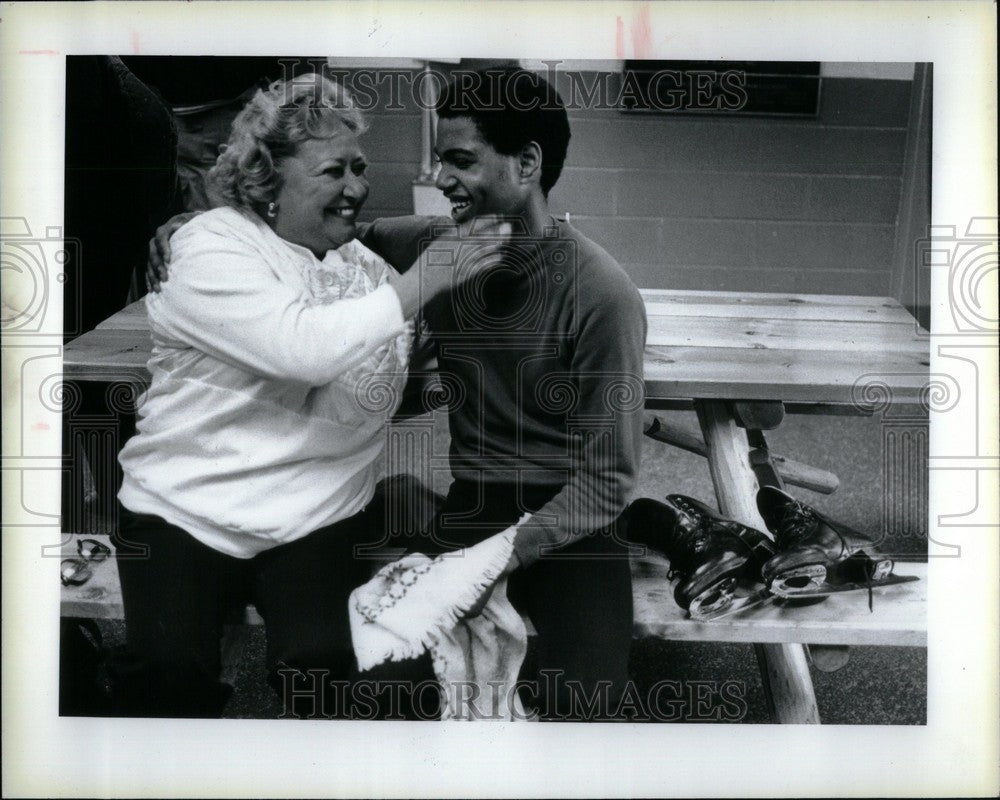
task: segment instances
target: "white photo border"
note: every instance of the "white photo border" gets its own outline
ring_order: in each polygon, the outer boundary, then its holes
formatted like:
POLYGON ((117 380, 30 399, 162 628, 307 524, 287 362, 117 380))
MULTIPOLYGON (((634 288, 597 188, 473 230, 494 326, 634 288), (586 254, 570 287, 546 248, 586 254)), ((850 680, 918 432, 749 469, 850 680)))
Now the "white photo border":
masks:
MULTIPOLYGON (((38 530, 22 527, 27 510, 58 513, 59 482, 30 480, 22 462, 8 457, 25 415, 33 453, 59 456, 59 415, 38 403, 38 386, 21 385, 15 343, 5 337, 3 357, 3 792, 5 796, 656 796, 995 795, 998 789, 998 599, 996 350, 987 337, 947 337, 953 326, 946 276, 936 271, 932 288, 932 372, 949 371, 940 347, 965 347, 979 382, 962 390, 978 392, 986 411, 978 438, 954 454, 950 443, 967 442, 970 420, 932 413, 931 455, 958 458, 954 468, 931 470, 931 536, 962 545, 962 558, 931 558, 927 725, 910 727, 594 725, 456 726, 422 723, 136 720, 60 718, 56 706, 59 598, 55 559, 41 559, 38 530), (971 508, 966 526, 940 523, 971 508)), ((767 60, 933 62, 933 223, 964 230, 971 219, 996 217, 996 7, 991 2, 499 3, 96 2, 0 4, 0 100, 2 107, 0 215, 22 217, 41 227, 62 225, 65 56, 70 54, 271 55, 309 53, 364 57, 495 57, 583 59, 660 58, 767 60)), ((45 349, 61 343, 59 298, 52 297, 45 328, 27 346, 45 349)), ((56 516, 51 542, 60 541, 56 516)))

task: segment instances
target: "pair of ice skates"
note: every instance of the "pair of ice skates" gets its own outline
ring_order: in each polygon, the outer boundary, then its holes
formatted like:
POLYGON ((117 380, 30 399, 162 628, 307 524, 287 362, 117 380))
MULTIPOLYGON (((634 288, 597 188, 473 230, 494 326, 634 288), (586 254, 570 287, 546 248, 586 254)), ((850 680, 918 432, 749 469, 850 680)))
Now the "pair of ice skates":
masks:
POLYGON ((680 494, 667 495, 665 503, 642 497, 629 507, 628 526, 630 539, 666 556, 670 563, 670 578, 678 577, 673 597, 695 619, 713 619, 736 613, 773 597, 785 601, 821 599, 833 593, 868 589, 871 608, 871 588, 905 582, 916 578, 893 575, 894 561, 876 552, 874 538, 833 521, 779 489, 766 485, 757 494, 757 507, 774 540, 757 530, 722 517, 698 500, 680 494), (749 585, 758 587, 747 595, 739 593, 749 585))

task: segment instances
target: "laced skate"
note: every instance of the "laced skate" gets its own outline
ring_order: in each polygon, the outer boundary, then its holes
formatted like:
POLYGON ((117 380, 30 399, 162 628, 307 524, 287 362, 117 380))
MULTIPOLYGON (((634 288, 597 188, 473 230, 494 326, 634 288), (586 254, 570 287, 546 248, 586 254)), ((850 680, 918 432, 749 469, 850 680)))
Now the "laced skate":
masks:
POLYGON ((744 578, 758 578, 761 564, 775 554, 774 546, 765 534, 719 516, 708 507, 693 498, 675 494, 667 497, 665 503, 647 498, 637 499, 629 508, 629 538, 662 554, 670 561, 669 579, 677 579, 674 594, 675 602, 693 618, 709 619, 733 613, 743 607, 742 599, 737 596, 737 587, 744 578))
POLYGON ((877 552, 875 538, 833 521, 779 489, 765 485, 757 494, 757 506, 769 530, 774 533, 779 552, 762 566, 761 574, 766 586, 776 596, 788 598, 821 597, 844 591, 868 590, 870 608, 872 608, 872 588, 914 580, 911 576, 893 575, 894 561, 877 552))

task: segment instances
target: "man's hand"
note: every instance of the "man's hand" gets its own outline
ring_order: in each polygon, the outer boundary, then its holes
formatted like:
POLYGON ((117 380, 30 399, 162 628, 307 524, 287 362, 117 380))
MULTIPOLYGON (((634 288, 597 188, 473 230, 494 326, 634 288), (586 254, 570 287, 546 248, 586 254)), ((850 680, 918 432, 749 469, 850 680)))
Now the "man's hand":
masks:
POLYGON ((483 593, 473 606, 468 610, 464 616, 467 619, 473 618, 481 614, 483 610, 488 603, 496 586, 497 582, 511 574, 520 567, 520 561, 515 550, 512 552, 507 564, 504 569, 494 582, 485 589, 483 593))
POLYGON ((149 243, 149 255, 146 273, 147 289, 152 292, 159 292, 160 284, 168 279, 168 270, 171 253, 169 242, 170 237, 181 227, 202 212, 195 211, 178 214, 174 216, 158 228, 149 243))

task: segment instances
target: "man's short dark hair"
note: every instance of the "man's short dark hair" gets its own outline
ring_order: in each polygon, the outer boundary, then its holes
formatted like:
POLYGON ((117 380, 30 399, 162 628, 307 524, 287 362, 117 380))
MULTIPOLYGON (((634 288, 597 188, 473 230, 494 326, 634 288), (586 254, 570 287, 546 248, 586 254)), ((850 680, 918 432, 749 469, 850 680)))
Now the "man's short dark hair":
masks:
POLYGON ((536 141, 542 152, 541 188, 546 196, 557 181, 564 163, 571 134, 564 104, 556 89, 539 75, 521 68, 510 67, 474 71, 456 72, 437 102, 437 114, 444 119, 466 117, 473 120, 484 140, 502 155, 515 155, 529 142, 536 141))

